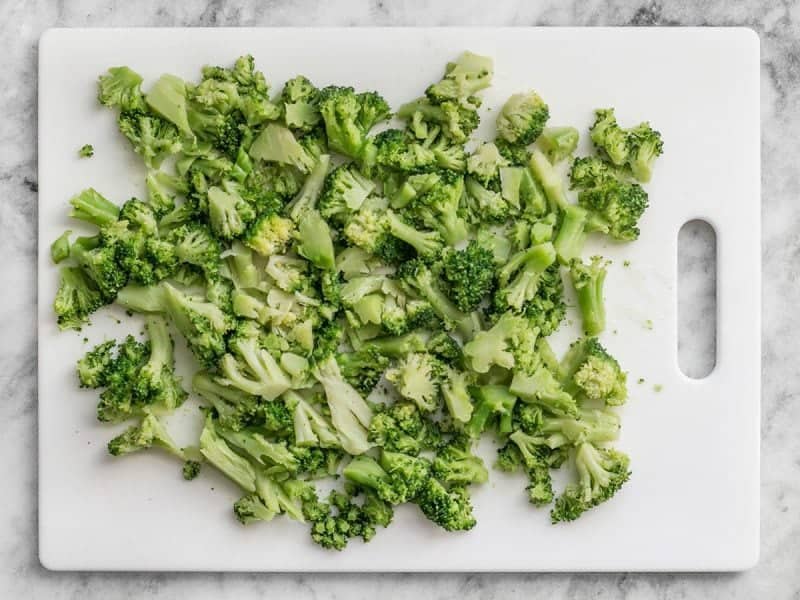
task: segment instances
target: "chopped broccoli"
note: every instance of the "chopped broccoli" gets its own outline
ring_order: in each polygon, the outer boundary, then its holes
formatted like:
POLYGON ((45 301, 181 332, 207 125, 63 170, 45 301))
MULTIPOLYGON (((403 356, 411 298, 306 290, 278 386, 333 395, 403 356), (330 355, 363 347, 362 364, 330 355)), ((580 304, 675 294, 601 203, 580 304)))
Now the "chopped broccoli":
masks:
POLYGON ((536 92, 531 91, 526 93, 514 94, 505 103, 497 117, 497 134, 511 144, 528 145, 535 141, 541 134, 549 117, 549 107, 536 92))
POLYGON ((583 328, 586 335, 593 336, 597 335, 605 329, 605 305, 603 295, 603 288, 608 262, 597 256, 593 256, 589 265, 574 259, 570 264, 570 274, 577 295, 583 323, 583 328))
POLYGON ((94 147, 90 144, 85 144, 78 150, 78 156, 81 158, 91 158, 94 154, 94 147))

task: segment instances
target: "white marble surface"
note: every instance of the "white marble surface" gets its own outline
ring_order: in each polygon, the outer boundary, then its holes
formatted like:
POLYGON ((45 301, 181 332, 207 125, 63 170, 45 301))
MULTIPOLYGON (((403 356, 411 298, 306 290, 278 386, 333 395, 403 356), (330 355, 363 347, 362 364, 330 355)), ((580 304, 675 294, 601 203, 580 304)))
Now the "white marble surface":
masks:
MULTIPOLYGON (((796 209, 800 175, 796 162, 800 145, 800 2, 759 1, 690 3, 553 0, 549 2, 471 0, 428 2, 405 0, 355 0, 347 2, 257 1, 164 2, 1 0, 0 31, 5 42, 0 58, 0 224, 1 279, 5 291, 0 297, 4 318, 0 323, 0 451, 5 467, 0 486, 0 597, 5 598, 237 598, 263 597, 320 598, 522 598, 742 598, 799 599, 800 587, 800 437, 795 426, 800 420, 800 379, 797 374, 796 338, 800 332, 800 318, 794 315, 800 285, 795 266, 800 249, 800 210, 796 209), (36 440, 35 241, 37 189, 36 154, 36 65, 38 36, 49 27, 107 26, 448 25, 747 25, 757 30, 762 38, 763 209, 763 325, 762 526, 761 561, 757 567, 743 574, 565 575, 319 575, 125 574, 49 573, 38 564, 36 532, 36 440)), ((700 277, 709 267, 690 255, 682 264, 700 277)), ((697 251, 705 242, 699 234, 692 234, 697 251)), ((702 345, 687 350, 701 360, 702 345)))

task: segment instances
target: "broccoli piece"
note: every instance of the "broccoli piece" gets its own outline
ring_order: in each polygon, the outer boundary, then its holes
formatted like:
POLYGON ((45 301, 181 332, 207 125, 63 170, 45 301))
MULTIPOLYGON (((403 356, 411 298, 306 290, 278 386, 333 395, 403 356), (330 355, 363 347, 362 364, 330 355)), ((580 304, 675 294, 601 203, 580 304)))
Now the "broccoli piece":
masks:
POLYGON ((376 92, 356 93, 354 89, 349 87, 329 86, 320 90, 318 98, 319 106, 330 148, 352 158, 359 158, 366 141, 367 134, 373 126, 389 117, 390 109, 385 100, 376 92))
POLYGON ((316 161, 297 140, 291 130, 275 123, 269 123, 256 138, 250 147, 249 153, 252 158, 269 162, 274 162, 292 166, 304 173, 310 172, 316 161))
POLYGON ((466 430, 472 438, 477 438, 496 420, 499 433, 510 433, 512 428, 512 416, 517 397, 509 388, 499 385, 486 385, 472 389, 472 394, 477 400, 471 417, 466 426, 466 430))
POLYGON ((400 401, 394 403, 378 412, 374 415, 369 427, 369 441, 387 450, 416 456, 425 448, 429 447, 434 436, 428 422, 424 419, 420 410, 417 405, 411 402, 400 401))
POLYGON ((478 102, 473 96, 478 92, 490 86, 493 75, 493 62, 492 58, 477 55, 465 50, 455 61, 447 64, 443 78, 438 82, 429 86, 426 90, 426 95, 432 103, 439 104, 448 101, 457 101, 462 102, 468 100, 474 104, 478 102))
POLYGON ((438 452, 432 464, 432 474, 447 486, 462 486, 485 483, 488 479, 488 472, 482 459, 472 453, 467 445, 451 442, 438 452))
POLYGON ((296 392, 288 390, 283 397, 286 404, 292 412, 293 416, 294 442, 297 447, 339 447, 339 439, 331 424, 308 402, 296 392))
POLYGON ((561 222, 553 244, 556 250, 559 260, 564 264, 568 264, 573 260, 578 259, 585 243, 586 239, 586 225, 589 214, 587 210, 579 206, 573 205, 567 205, 562 213, 560 218, 561 222))
POLYGON ((584 332, 590 336, 594 336, 602 332, 605 327, 605 308, 603 294, 603 286, 609 262, 598 256, 593 256, 589 265, 574 259, 570 264, 570 274, 577 296, 582 318, 584 332))
POLYGON ((466 531, 472 529, 476 523, 467 491, 461 487, 455 487, 448 489, 435 478, 428 478, 423 488, 416 498, 415 502, 427 518, 447 531, 466 531))
POLYGON ((252 493, 256 491, 256 471, 252 463, 233 450, 220 435, 216 427, 216 423, 209 412, 206 417, 203 429, 200 436, 200 451, 207 461, 238 485, 244 490, 252 493))
POLYGON ((223 385, 228 385, 236 388, 246 393, 258 396, 268 401, 273 400, 278 397, 291 387, 291 381, 286 373, 268 351, 260 346, 258 337, 242 335, 236 335, 227 343, 232 352, 225 354, 221 359, 219 364, 223 377, 219 382, 223 385))
POLYGON ((514 94, 507 100, 497 117, 497 131, 499 136, 512 144, 529 145, 537 139, 544 129, 549 116, 549 107, 536 92, 531 91, 524 93, 514 94))
POLYGON ((531 372, 515 371, 509 390, 525 402, 533 403, 547 409, 557 415, 577 416, 578 410, 575 398, 565 391, 551 371, 542 365, 531 372))
POLYGON ((344 477, 360 486, 374 491, 381 500, 394 504, 399 504, 408 500, 411 495, 408 483, 399 476, 393 477, 373 458, 364 454, 354 457, 343 471, 344 477))
POLYGON ((233 507, 234 513, 237 519, 241 524, 246 525, 259 521, 267 522, 273 519, 278 513, 266 507, 257 494, 250 493, 243 496, 235 502, 233 507))
POLYGON ((509 203, 515 211, 520 210, 532 217, 537 217, 543 214, 547 209, 547 203, 543 192, 527 167, 521 166, 502 166, 499 170, 501 197, 509 203))
POLYGON ((420 352, 408 354, 401 359, 396 366, 386 372, 387 379, 394 384, 400 394, 405 398, 414 402, 423 411, 430 412, 436 409, 438 405, 440 385, 443 366, 436 358, 429 354, 420 352))
POLYGON ((372 416, 372 411, 356 389, 345 380, 334 357, 330 355, 316 362, 312 372, 315 378, 323 385, 333 425, 339 434, 342 447, 348 453, 354 455, 361 454, 369 449, 371 445, 367 438, 367 432, 372 416))
POLYGON ((534 299, 538 291, 541 277, 545 272, 556 260, 556 251, 552 243, 547 242, 520 252, 511 257, 506 265, 498 273, 498 290, 495 296, 495 305, 507 307, 520 310, 525 303, 534 299))
POLYGON ((470 176, 484 187, 495 189, 498 187, 500 172, 500 168, 508 166, 508 162, 503 157, 494 143, 489 142, 480 144, 467 160, 467 171, 470 176))
MULTIPOLYGON (((525 434, 521 431, 516 431, 510 435, 510 441, 514 444, 520 457, 520 461, 524 464, 529 480, 527 488, 529 502, 536 506, 543 506, 552 502, 554 495, 550 473, 549 459, 551 451, 539 438, 525 434)), ((507 462, 502 466, 508 466, 507 462)))
POLYGON ((50 250, 51 258, 54 264, 58 264, 70 256, 70 246, 69 237, 73 231, 67 230, 51 243, 50 250))
POLYGON ((576 157, 572 163, 569 174, 570 186, 573 189, 585 189, 594 188, 610 182, 614 182, 617 178, 617 174, 613 166, 597 157, 576 157))
POLYGON ((162 283, 164 309, 180 332, 186 339, 192 351, 202 364, 209 367, 216 367, 217 360, 225 353, 225 343, 224 336, 232 327, 231 318, 218 307, 212 303, 188 296, 167 283, 162 283))
POLYGON ((325 218, 337 223, 342 223, 351 215, 360 209, 365 200, 375 188, 375 184, 359 172, 354 165, 350 163, 336 167, 326 177, 319 201, 319 208, 321 213, 325 218))
POLYGON ((188 395, 186 391, 181 387, 181 380, 174 372, 173 342, 164 319, 158 316, 148 316, 145 325, 149 341, 150 356, 139 372, 132 384, 134 398, 139 403, 154 406, 160 411, 171 412, 182 404, 188 395))
POLYGON ((441 387, 441 392, 450 416, 456 421, 463 424, 469 422, 473 412, 473 408, 469 388, 472 382, 472 378, 468 372, 463 371, 459 371, 449 366, 444 366, 443 371, 441 387))
POLYGON ((98 77, 98 101, 103 105, 109 107, 119 107, 122 111, 137 110, 143 110, 145 106, 144 99, 141 92, 141 84, 143 80, 141 76, 126 66, 109 68, 107 73, 98 77))
POLYGON ((538 138, 538 143, 551 163, 555 164, 564 160, 572 155, 577 147, 579 139, 579 132, 573 127, 563 126, 561 127, 550 127, 543 130, 538 138))
POLYGON ((249 223, 255 219, 256 215, 252 206, 233 190, 226 191, 218 187, 211 187, 208 191, 208 204, 209 218, 212 229, 217 236, 227 240, 243 235, 249 223))
POLYGON ((618 240, 625 241, 631 241, 638 238, 640 231, 637 224, 639 219, 648 207, 648 195, 640 185, 622 182, 614 180, 603 183, 596 187, 580 191, 578 201, 580 205, 591 213, 587 223, 587 230, 601 231, 618 240))
POLYGON ((84 355, 77 363, 77 373, 81 387, 92 388, 94 389, 106 386, 108 381, 109 369, 113 362, 113 352, 116 345, 115 340, 110 340, 98 345, 84 355))
POLYGON ((396 116, 401 119, 411 121, 410 126, 416 137, 423 139, 428 138, 432 131, 441 132, 446 139, 457 144, 461 144, 467 141, 470 135, 477 127, 479 123, 479 115, 476 109, 456 101, 444 101, 436 105, 427 98, 421 98, 402 105, 399 109, 396 116))
POLYGON ((663 142, 660 133, 652 129, 649 123, 645 122, 631 129, 627 133, 630 150, 628 164, 635 178, 641 182, 649 182, 652 174, 652 168, 656 158, 663 153, 663 142))
POLYGON ((118 220, 120 211, 119 207, 105 198, 98 192, 92 188, 88 188, 71 198, 70 202, 72 209, 69 216, 97 226, 101 228, 113 224, 118 220))
POLYGON ((238 431, 259 422, 259 401, 257 397, 230 386, 225 385, 214 379, 208 374, 199 371, 192 379, 192 389, 202 398, 211 404, 216 414, 219 424, 229 430, 238 431))
POLYGON ((286 83, 281 94, 281 99, 283 103, 284 121, 288 127, 305 131, 313 128, 320 122, 321 118, 317 104, 319 90, 313 85, 311 81, 302 75, 297 76, 286 83))
POLYGON ((71 257, 75 262, 92 281, 105 302, 111 302, 116 297, 117 293, 127 282, 128 275, 126 270, 120 267, 116 249, 112 246, 104 246, 88 247, 84 242, 90 241, 85 238, 80 238, 71 246, 70 253, 71 257))
MULTIPOLYGON (((436 174, 413 175, 408 178, 407 184, 415 177, 431 177, 424 189, 414 190, 414 204, 410 212, 426 226, 438 230, 445 243, 454 246, 467 239, 469 233, 467 224, 460 210, 461 199, 464 194, 464 180, 460 173, 450 170, 443 170, 436 174)), ((410 187, 414 188, 413 183, 410 187)))
POLYGON ((162 423, 154 415, 150 414, 143 418, 139 425, 129 427, 126 431, 108 442, 108 452, 114 456, 121 456, 153 447, 160 447, 184 461, 185 459, 184 453, 175 443, 162 423))
POLYGON ((234 431, 218 427, 217 432, 228 444, 240 450, 249 457, 257 464, 266 467, 277 466, 283 468, 289 473, 297 472, 299 465, 297 458, 287 447, 285 442, 277 442, 269 441, 257 431, 251 430, 244 430, 234 431))
POLYGON ((209 66, 203 67, 203 80, 210 79, 235 83, 240 100, 239 108, 244 116, 247 124, 252 127, 280 117, 280 108, 271 102, 269 98, 269 87, 263 74, 255 69, 254 58, 250 55, 245 55, 238 58, 231 69, 209 66))
POLYGON ((394 169, 402 172, 411 173, 431 168, 437 165, 436 158, 434 151, 418 142, 405 132, 397 129, 387 129, 368 141, 363 152, 364 157, 362 162, 367 173, 375 166, 387 169, 394 169))
POLYGON ((531 154, 531 158, 528 166, 539 184, 540 184, 548 203, 550 211, 555 212, 563 210, 568 206, 567 200, 561 177, 557 172, 552 164, 540 149, 534 148, 531 154))
POLYGON ((465 183, 468 199, 471 200, 470 209, 472 221, 478 223, 484 222, 489 223, 504 223, 511 217, 513 206, 503 197, 501 193, 487 188, 471 177, 466 177, 465 183))
POLYGON ((458 310, 438 287, 433 273, 425 264, 418 260, 413 260, 405 263, 399 267, 397 274, 402 285, 412 293, 417 293, 430 303, 433 309, 444 322, 447 328, 454 327, 468 340, 478 328, 477 317, 474 313, 466 314, 458 310))
POLYGON ((123 342, 117 346, 116 356, 106 370, 104 375, 106 388, 100 395, 100 400, 97 406, 97 418, 102 422, 121 422, 138 415, 143 415, 143 405, 136 403, 133 392, 133 387, 142 365, 146 362, 150 344, 143 344, 138 342, 131 336, 127 336, 123 342))
POLYGON ((428 340, 426 346, 427 350, 445 364, 457 368, 462 368, 464 360, 462 348, 454 338, 444 332, 439 332, 428 340))
POLYGON ((317 210, 308 211, 298 223, 298 241, 297 252, 320 269, 331 270, 335 268, 335 255, 331 233, 327 223, 317 210))
POLYGON ((536 423, 529 423, 528 431, 537 438, 542 438, 548 447, 553 450, 565 448, 585 442, 600 443, 616 441, 619 437, 620 425, 620 419, 618 415, 610 410, 588 409, 580 409, 577 417, 552 417, 542 418, 536 423))
POLYGON ((492 327, 488 330, 478 332, 473 339, 464 346, 464 354, 471 369, 477 373, 487 373, 493 364, 505 369, 512 369, 518 364, 528 363, 529 355, 534 352, 534 346, 539 330, 531 325, 526 318, 508 312, 501 315, 492 327))
POLYGON ((397 214, 390 210, 381 213, 375 208, 363 206, 361 210, 354 214, 347 222, 344 229, 344 235, 350 243, 389 262, 396 252, 396 244, 398 240, 412 247, 422 259, 430 260, 438 256, 443 247, 443 241, 439 233, 435 231, 421 231, 406 223, 397 214))
POLYGON ((81 158, 91 158, 94 154, 94 147, 90 144, 85 144, 78 150, 78 156, 81 158))
POLYGON ((119 130, 130 142, 135 152, 141 156, 148 168, 157 168, 166 157, 180 152, 183 146, 178 129, 170 122, 155 115, 139 110, 127 110, 120 113, 117 120, 119 130))
POLYGON ((604 502, 612 497, 630 477, 629 458, 623 453, 610 449, 600 449, 588 442, 580 445, 577 450, 575 461, 578 477, 578 482, 567 486, 563 494, 557 499, 551 513, 552 523, 575 520, 587 510, 604 502))
POLYGON ((375 387, 388 367, 390 361, 373 346, 367 346, 355 352, 338 354, 336 358, 344 378, 365 397, 369 395, 375 387))
POLYGON ((243 239, 244 244, 262 256, 269 256, 283 253, 295 234, 295 225, 291 220, 276 214, 265 214, 258 217, 249 227, 245 233, 243 239))
POLYGON ((630 147, 627 134, 617 123, 613 108, 595 110, 596 119, 590 130, 590 137, 596 148, 615 165, 620 166, 624 165, 628 160, 630 152, 630 147))
POLYGON ((187 91, 185 82, 177 76, 169 74, 164 74, 155 83, 145 98, 147 105, 159 115, 176 126, 181 133, 189 137, 194 136, 188 120, 187 109, 187 91))
POLYGON ((185 481, 189 481, 194 480, 199 475, 201 468, 201 462, 194 460, 186 460, 182 468, 182 475, 185 481))
POLYGON ((602 400, 608 405, 614 406, 623 404, 627 397, 627 388, 626 384, 627 376, 618 363, 607 351, 595 337, 588 337, 573 343, 563 360, 560 369, 561 381, 565 388, 573 393, 594 400, 602 400))
POLYGON ((206 273, 217 273, 220 263, 221 248, 218 241, 206 226, 195 224, 185 224, 169 232, 167 239, 175 245, 175 254, 181 262, 199 267, 206 273))

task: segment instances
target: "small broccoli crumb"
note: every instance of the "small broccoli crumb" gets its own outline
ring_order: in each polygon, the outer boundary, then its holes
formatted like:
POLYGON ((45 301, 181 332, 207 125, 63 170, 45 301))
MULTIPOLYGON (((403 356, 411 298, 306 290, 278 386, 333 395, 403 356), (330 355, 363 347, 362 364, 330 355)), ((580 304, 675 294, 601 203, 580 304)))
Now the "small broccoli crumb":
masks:
POLYGON ((79 157, 84 158, 88 158, 94 156, 94 147, 90 144, 85 144, 78 150, 79 157))
POLYGON ((201 463, 193 460, 189 460, 184 463, 182 470, 182 474, 184 479, 188 481, 195 479, 198 475, 200 471, 201 467, 201 463))
POLYGON ((645 383, 645 379, 643 378, 639 378, 637 382, 639 384, 643 384, 645 383))
POLYGON ((623 263, 623 267, 630 267, 631 263, 630 260, 624 260, 623 263))
POLYGON ((653 386, 653 390, 656 392, 660 392, 662 391, 664 386, 661 384, 656 384, 653 386))
POLYGON ((651 319, 647 319, 644 323, 644 325, 645 329, 652 330, 653 330, 654 326, 653 322, 651 319))

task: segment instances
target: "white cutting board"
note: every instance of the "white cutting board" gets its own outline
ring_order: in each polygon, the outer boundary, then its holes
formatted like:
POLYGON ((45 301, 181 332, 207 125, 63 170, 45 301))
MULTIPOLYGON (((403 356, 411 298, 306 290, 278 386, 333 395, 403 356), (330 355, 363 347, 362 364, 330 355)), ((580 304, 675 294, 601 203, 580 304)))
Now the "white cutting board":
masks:
MULTIPOLYGON (((39 44, 39 545, 42 565, 59 570, 373 571, 736 570, 754 565, 759 549, 760 310, 759 43, 754 32, 744 29, 96 29, 47 31, 39 44), (666 150, 647 189, 652 203, 643 219, 641 240, 628 246, 599 244, 592 248, 615 260, 607 280, 609 328, 602 339, 630 373, 630 402, 622 408, 623 428, 618 447, 631 455, 633 477, 614 499, 569 525, 550 526, 547 512, 526 504, 523 479, 492 472, 490 482, 473 493, 478 525, 468 534, 448 534, 427 523, 412 506, 398 509, 394 524, 368 544, 355 541, 342 553, 324 551, 310 543, 306 527, 284 520, 243 528, 231 516, 237 490, 208 467, 196 482, 183 482, 178 463, 156 452, 114 460, 107 456, 104 445, 119 429, 98 424, 94 419, 95 393, 78 390, 73 364, 90 343, 140 329, 140 324, 120 325, 105 311, 82 333, 58 333, 50 307, 58 276, 47 255, 50 242, 66 228, 81 229, 67 218, 69 196, 91 185, 118 203, 143 192, 143 168, 116 130, 114 115, 96 104, 95 78, 109 66, 127 64, 145 76, 145 89, 164 71, 195 79, 204 63, 229 64, 240 54, 252 53, 276 91, 288 77, 302 72, 319 85, 342 83, 381 91, 394 107, 416 96, 441 75, 444 64, 466 49, 495 58, 494 86, 483 95, 490 113, 481 132, 491 134, 497 108, 511 93, 534 88, 550 103, 553 124, 573 124, 585 132, 595 107, 614 106, 624 127, 648 118, 663 134, 666 150), (718 250, 718 333, 716 369, 704 381, 686 379, 677 368, 676 250, 679 227, 692 218, 706 219, 716 230, 718 250), (97 152, 92 159, 77 159, 78 147, 91 142, 97 152)), ((195 404, 190 402, 174 420, 199 425, 195 404)), ((559 346, 578 333, 565 326, 559 346)), ((189 442, 193 433, 187 429, 180 441, 189 442)))

